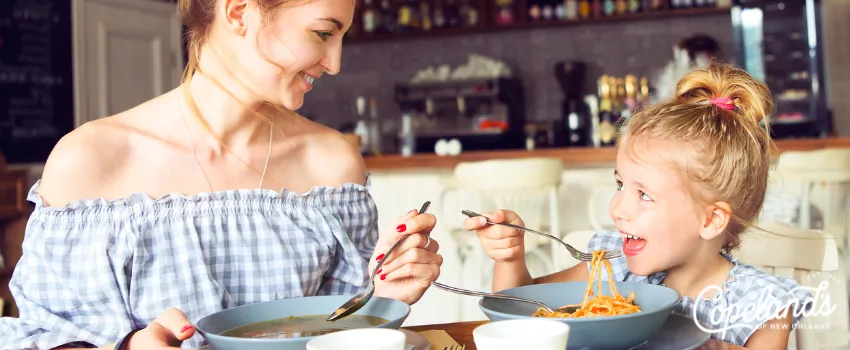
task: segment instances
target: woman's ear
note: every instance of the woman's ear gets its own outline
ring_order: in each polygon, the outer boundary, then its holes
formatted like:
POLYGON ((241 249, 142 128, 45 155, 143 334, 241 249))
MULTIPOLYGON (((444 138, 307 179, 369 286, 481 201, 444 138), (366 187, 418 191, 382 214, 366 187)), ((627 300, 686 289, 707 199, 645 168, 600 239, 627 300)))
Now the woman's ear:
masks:
POLYGON ((708 214, 700 230, 700 236, 706 240, 711 240, 723 234, 732 219, 731 212, 732 208, 728 203, 721 201, 714 203, 708 207, 708 214))
POLYGON ((243 37, 247 32, 246 17, 249 0, 223 0, 223 17, 226 28, 235 34, 243 37))

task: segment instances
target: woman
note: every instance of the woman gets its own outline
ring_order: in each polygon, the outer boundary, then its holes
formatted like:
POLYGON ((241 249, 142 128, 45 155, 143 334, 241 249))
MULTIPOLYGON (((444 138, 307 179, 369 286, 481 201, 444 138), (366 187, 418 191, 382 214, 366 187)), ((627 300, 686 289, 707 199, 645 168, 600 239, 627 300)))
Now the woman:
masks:
POLYGON ((341 38, 353 20, 354 0, 179 0, 178 5, 189 34, 190 59, 183 86, 125 112, 84 125, 63 138, 51 153, 42 178, 29 193, 37 207, 28 224, 23 255, 10 284, 22 318, 0 320, 0 343, 9 348, 110 347, 127 336, 127 349, 144 349, 203 345, 191 323, 218 310, 256 302, 309 295, 355 293, 368 281, 368 268, 384 257, 381 253, 403 235, 413 233, 385 263, 376 284, 376 295, 416 303, 439 273, 438 243, 427 238, 436 221, 434 216, 411 211, 400 219, 394 233, 378 237, 376 206, 367 192, 368 180, 361 155, 340 134, 295 115, 315 80, 325 73, 333 75, 340 70, 341 38))

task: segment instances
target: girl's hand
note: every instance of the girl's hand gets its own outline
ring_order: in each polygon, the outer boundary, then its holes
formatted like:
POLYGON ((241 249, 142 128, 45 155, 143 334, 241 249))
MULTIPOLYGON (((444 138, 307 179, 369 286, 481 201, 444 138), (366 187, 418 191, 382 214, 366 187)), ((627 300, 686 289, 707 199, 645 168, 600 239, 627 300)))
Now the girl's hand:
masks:
POLYGON ((179 350, 183 341, 192 337, 195 333, 195 329, 191 322, 187 319, 184 313, 175 308, 167 309, 144 329, 139 331, 130 337, 127 349, 132 350, 158 350, 162 349, 179 350))
POLYGON ((379 239, 370 266, 370 273, 379 260, 386 260, 376 275, 375 288, 375 295, 396 299, 411 304, 416 303, 435 280, 439 277, 443 257, 437 253, 439 245, 436 240, 428 238, 436 223, 436 217, 431 214, 425 214, 419 215, 417 210, 411 210, 397 222, 398 224, 394 232, 379 239), (382 256, 397 240, 410 234, 389 256, 382 256))
MULTIPOLYGON (((475 231, 483 248, 490 257, 497 262, 508 262, 523 261, 525 252, 524 243, 524 235, 522 231, 499 225, 488 225, 484 217, 475 217, 464 220, 463 227, 469 231, 475 231)), ((498 210, 492 213, 483 213, 492 223, 502 223, 504 222, 524 227, 524 222, 515 212, 507 210, 498 210)))

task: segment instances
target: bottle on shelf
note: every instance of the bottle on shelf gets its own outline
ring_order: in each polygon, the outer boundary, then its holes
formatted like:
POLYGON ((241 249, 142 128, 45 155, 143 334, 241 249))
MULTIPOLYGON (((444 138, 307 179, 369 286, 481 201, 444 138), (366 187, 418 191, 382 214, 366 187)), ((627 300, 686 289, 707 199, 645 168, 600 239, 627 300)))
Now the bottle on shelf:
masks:
POLYGON ((379 25, 380 16, 379 16, 377 7, 374 5, 373 0, 364 0, 364 8, 362 14, 362 24, 363 32, 367 34, 373 34, 376 30, 379 25))
POLYGON ((592 14, 591 11, 591 4, 590 0, 581 0, 579 4, 579 16, 581 19, 585 19, 590 18, 592 14))
POLYGON ((413 4, 412 0, 403 0, 399 5, 398 10, 397 23, 399 32, 409 32, 413 30, 413 4))
POLYGON ((548 3, 544 3, 541 9, 542 19, 546 20, 550 20, 554 18, 554 9, 552 5, 548 3))
POLYGON ((460 9, 460 13, 462 22, 462 26, 469 27, 477 27, 479 20, 479 15, 477 10, 474 6, 470 4, 469 0, 461 0, 460 9))
POLYGON ((591 118, 589 114, 589 109, 584 102, 577 98, 571 98, 567 103, 567 114, 564 121, 564 128, 566 132, 566 144, 570 147, 579 147, 592 145, 591 136, 591 118))
POLYGON ((602 8, 604 16, 613 16, 616 12, 616 4, 615 0, 604 0, 602 8))
POLYGON ((436 0, 434 4, 433 15, 433 24, 435 28, 442 28, 446 26, 445 11, 444 4, 443 0, 436 0))
POLYGON ((603 1, 604 0, 592 0, 592 17, 595 18, 599 18, 603 17, 604 13, 603 6, 604 8, 603 1))
POLYGON ((589 125, 590 141, 590 145, 596 148, 601 147, 600 128, 599 109, 598 96, 594 94, 589 94, 584 97, 584 101, 588 108, 589 115, 590 119, 589 125))
POLYGON ((432 22, 430 5, 428 0, 421 0, 419 6, 419 13, 421 17, 421 29, 424 31, 430 31, 433 26, 433 22, 432 22))
POLYGON ((392 33, 397 32, 397 21, 396 14, 392 10, 391 4, 389 0, 381 0, 381 6, 380 13, 381 15, 380 24, 378 27, 378 32, 385 33, 392 33))
POLYGON ((616 142, 617 126, 617 117, 613 108, 613 103, 612 98, 613 92, 617 89, 612 87, 611 81, 608 76, 604 75, 599 79, 599 91, 600 95, 599 110, 599 130, 600 146, 614 146, 616 142))
POLYGON ((555 7, 555 13, 554 18, 560 20, 565 20, 566 18, 566 1, 562 2, 564 3, 557 3, 555 7))
POLYGON ((370 126, 369 130, 370 140, 371 140, 369 150, 371 155, 380 156, 382 152, 382 146, 381 142, 382 136, 382 130, 381 121, 378 115, 376 97, 370 97, 369 101, 370 115, 370 126))
POLYGON ((628 13, 637 13, 642 12, 642 10, 643 4, 641 0, 628 0, 628 13))
POLYGON ((615 5, 616 9, 615 10, 617 15, 623 15, 628 13, 628 2, 625 0, 615 0, 615 5))
POLYGON ((444 10, 446 21, 446 27, 456 27, 460 26, 462 22, 459 5, 458 6, 457 0, 445 0, 444 6, 444 10))
POLYGON ((356 99, 357 121, 354 133, 359 136, 360 142, 359 147, 361 155, 365 155, 369 153, 371 144, 372 143, 367 119, 365 110, 366 108, 366 101, 365 97, 361 96, 356 99))
POLYGON ((542 15, 540 5, 536 3, 530 3, 527 13, 528 13, 528 16, 531 21, 539 21, 542 15))
POLYGON ((640 104, 645 104, 649 102, 649 86, 647 77, 642 77, 640 80, 640 104))
POLYGON ((566 0, 565 5, 565 19, 570 20, 574 20, 578 18, 578 9, 579 5, 577 0, 566 0))
POLYGON ((514 9, 514 0, 495 0, 496 7, 495 22, 498 24, 502 25, 514 23, 515 18, 514 9))
POLYGON ((415 137, 413 125, 413 114, 410 112, 406 112, 402 114, 402 120, 400 133, 399 135, 401 147, 401 152, 400 152, 403 157, 408 157, 415 153, 415 137))

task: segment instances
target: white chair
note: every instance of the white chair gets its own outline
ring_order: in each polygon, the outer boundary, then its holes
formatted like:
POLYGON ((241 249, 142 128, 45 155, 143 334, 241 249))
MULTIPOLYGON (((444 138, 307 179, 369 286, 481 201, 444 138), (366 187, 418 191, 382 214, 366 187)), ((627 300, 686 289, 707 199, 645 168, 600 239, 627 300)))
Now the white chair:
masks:
MULTIPOLYGON (((463 208, 475 211, 489 211, 497 209, 508 209, 518 212, 527 227, 548 232, 556 237, 560 236, 558 191, 563 173, 563 162, 557 158, 525 158, 461 163, 456 166, 452 175, 444 181, 444 191, 441 201, 446 209, 445 215, 452 217, 461 215, 456 204, 459 200, 448 196, 459 195, 464 203, 475 201, 477 206, 463 208)), ((459 246, 462 263, 463 287, 478 290, 490 290, 492 283, 492 262, 480 246, 477 236, 458 227, 454 227, 452 236, 459 246)), ((563 247, 547 238, 532 234, 525 234, 525 243, 527 260, 532 274, 546 274, 554 272, 558 264, 552 257, 558 258, 553 252, 562 253, 563 247)), ((469 313, 477 311, 470 309, 469 313)))
POLYGON ((612 199, 617 190, 612 179, 605 184, 598 184, 593 187, 589 198, 588 199, 588 218, 591 224, 591 226, 594 230, 615 229, 616 225, 609 215, 609 206, 612 199))
POLYGON ((836 236, 839 249, 847 248, 848 231, 849 227, 847 213, 850 208, 850 165, 850 149, 822 149, 813 151, 789 151, 781 154, 772 177, 772 184, 789 191, 795 184, 801 187, 798 223, 799 227, 805 229, 822 229, 836 236), (822 213, 822 224, 815 226, 812 220, 812 205, 818 207, 822 213), (814 196, 816 190, 820 190, 821 196, 814 196))
POLYGON ((767 273, 782 277, 793 278, 805 287, 818 288, 823 282, 829 288, 820 294, 814 310, 820 309, 821 303, 835 307, 834 313, 823 315, 814 314, 803 320, 803 325, 792 332, 788 349, 809 350, 831 348, 850 345, 850 309, 848 305, 846 279, 844 267, 840 260, 835 237, 820 231, 802 229, 778 223, 763 223, 759 226, 767 232, 753 230, 745 233, 742 237, 742 243, 735 255, 744 263, 751 265, 767 273))

